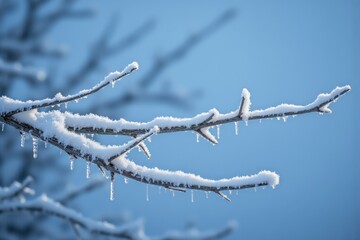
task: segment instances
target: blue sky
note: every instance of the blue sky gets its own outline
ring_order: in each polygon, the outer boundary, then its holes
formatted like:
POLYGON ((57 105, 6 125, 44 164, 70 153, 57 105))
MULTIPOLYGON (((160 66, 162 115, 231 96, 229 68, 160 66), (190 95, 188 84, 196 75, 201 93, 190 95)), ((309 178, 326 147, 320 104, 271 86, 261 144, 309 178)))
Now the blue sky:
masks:
MULTIPOLYGON (((153 137, 150 147, 153 155, 149 161, 135 150, 128 156, 139 164, 195 173, 208 178, 219 178, 251 174, 264 170, 276 171, 280 176, 280 185, 274 189, 244 190, 230 196, 233 201, 229 203, 212 194, 206 200, 204 192, 195 192, 195 203, 190 202, 190 193, 176 193, 175 197, 156 187, 150 187, 150 202, 145 201, 146 185, 131 181, 126 186, 120 176, 116 180, 115 202, 109 202, 108 187, 82 199, 78 204, 86 215, 97 217, 109 214, 128 212, 135 218, 144 217, 147 232, 152 235, 160 234, 169 229, 180 229, 190 221, 202 229, 220 228, 230 220, 238 221, 238 230, 228 239, 359 239, 360 206, 359 129, 358 123, 359 83, 359 50, 360 6, 359 1, 259 1, 126 1, 89 2, 97 12, 96 18, 76 23, 68 20, 51 33, 51 41, 69 44, 71 50, 64 66, 64 75, 86 56, 87 46, 94 42, 110 19, 114 20, 114 38, 121 38, 151 18, 157 22, 155 28, 136 45, 106 61, 105 67, 81 87, 88 87, 100 80, 110 71, 120 70, 134 59, 139 62, 141 69, 116 85, 115 89, 110 88, 87 101, 98 100, 131 89, 131 85, 151 68, 154 58, 168 52, 185 40, 191 34, 201 29, 230 7, 238 12, 236 18, 214 33, 197 46, 183 59, 169 68, 159 76, 160 81, 170 80, 175 88, 185 91, 201 89, 203 95, 192 102, 193 108, 189 110, 143 103, 131 105, 122 113, 112 113, 119 118, 125 116, 127 120, 148 121, 158 115, 171 115, 179 117, 188 117, 215 107, 221 112, 229 112, 238 107, 242 88, 248 88, 252 95, 252 109, 259 109, 283 103, 304 104, 312 102, 320 92, 330 92, 334 87, 350 84, 353 90, 332 106, 333 113, 328 115, 311 114, 289 118, 287 122, 273 120, 253 121, 246 127, 244 123, 240 123, 240 133, 236 137, 233 124, 221 127, 220 143, 215 147, 203 140, 196 144, 196 135, 192 133, 180 133, 153 137)), ((85 164, 76 162, 76 169, 71 174, 74 185, 85 183, 85 164)), ((89 3, 84 0, 79 6, 89 3)))

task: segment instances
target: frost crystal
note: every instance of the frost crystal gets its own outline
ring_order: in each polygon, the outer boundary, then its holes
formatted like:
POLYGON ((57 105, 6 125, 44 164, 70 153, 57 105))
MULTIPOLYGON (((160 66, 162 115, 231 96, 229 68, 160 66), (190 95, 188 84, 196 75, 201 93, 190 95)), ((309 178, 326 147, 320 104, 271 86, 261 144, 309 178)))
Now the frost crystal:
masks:
POLYGON ((32 138, 33 152, 33 158, 34 158, 36 159, 38 155, 38 139, 34 137, 32 138))
POLYGON ((90 163, 91 165, 90 161, 87 161, 86 166, 86 178, 89 179, 90 177, 90 169, 91 171, 90 167, 90 163))

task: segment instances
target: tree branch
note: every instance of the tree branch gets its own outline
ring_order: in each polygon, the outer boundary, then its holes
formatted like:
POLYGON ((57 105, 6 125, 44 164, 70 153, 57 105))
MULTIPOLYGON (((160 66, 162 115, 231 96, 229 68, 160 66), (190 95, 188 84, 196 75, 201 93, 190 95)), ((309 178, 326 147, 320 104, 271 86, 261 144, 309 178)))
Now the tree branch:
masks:
POLYGON ((338 87, 329 93, 318 95, 315 101, 305 106, 283 104, 263 110, 250 111, 250 94, 245 88, 243 91, 241 104, 235 111, 225 114, 220 114, 215 108, 192 118, 183 119, 168 117, 157 118, 147 123, 128 122, 123 119, 116 121, 103 117, 91 114, 86 116, 75 115, 67 112, 63 113, 59 111, 39 112, 35 109, 42 107, 66 102, 83 97, 96 92, 111 82, 119 79, 137 68, 137 64, 131 64, 121 73, 111 74, 100 83, 91 89, 82 91, 77 94, 57 99, 46 99, 36 104, 17 102, 5 97, 0 98, 0 109, 3 113, 0 118, 1 121, 44 141, 46 141, 63 150, 71 156, 78 158, 83 158, 109 171, 113 179, 115 173, 140 182, 176 189, 189 189, 211 191, 219 195, 226 200, 231 200, 220 191, 226 190, 243 189, 269 185, 275 187, 279 182, 279 177, 275 172, 263 171, 251 176, 239 176, 228 179, 214 180, 179 171, 175 172, 140 166, 129 160, 125 153, 142 143, 145 139, 156 133, 166 133, 180 131, 196 131, 210 141, 217 144, 216 138, 209 132, 209 127, 231 122, 276 117, 281 117, 312 112, 330 112, 329 105, 351 89, 350 86, 338 87), (80 133, 121 134, 137 137, 122 146, 104 146, 97 142, 86 137, 80 133), (30 106, 24 107, 24 103, 30 106))
POLYGON ((227 123, 242 121, 281 117, 304 114, 314 112, 324 113, 329 112, 329 105, 337 100, 341 96, 350 91, 351 87, 347 85, 342 87, 337 87, 327 94, 321 94, 311 103, 304 106, 288 104, 282 104, 275 107, 270 107, 264 110, 249 111, 250 102, 249 97, 243 98, 251 94, 245 95, 243 93, 242 101, 239 108, 232 112, 225 114, 220 114, 217 109, 211 109, 210 111, 196 115, 192 118, 181 118, 166 117, 156 118, 149 122, 143 123, 131 122, 121 119, 116 121, 111 119, 94 115, 77 115, 66 113, 66 125, 69 130, 79 133, 90 134, 128 135, 134 135, 143 134, 155 126, 159 127, 158 134, 182 131, 197 131, 204 128, 215 126, 227 123), (212 116, 210 121, 202 121, 211 116, 212 116), (80 127, 78 123, 80 121, 83 123, 80 127), (83 125, 88 124, 89 126, 83 125))
POLYGON ((34 192, 27 187, 32 183, 33 179, 31 177, 27 177, 22 183, 16 182, 14 182, 11 186, 6 188, 1 188, 0 186, 0 201, 2 201, 8 199, 14 198, 20 195, 25 192, 25 193, 29 193, 31 194, 34 192))
MULTIPOLYGON (((111 83, 112 84, 124 77, 128 75, 133 71, 138 69, 138 63, 134 62, 125 67, 122 72, 113 72, 108 75, 104 80, 96 85, 92 89, 83 90, 78 93, 74 95, 69 95, 65 97, 59 92, 54 98, 34 101, 29 101, 25 102, 17 101, 13 106, 15 109, 5 112, 2 110, 1 115, 11 116, 18 113, 40 108, 52 106, 72 101, 75 101, 85 97, 98 91, 111 83)), ((0 101, 9 100, 3 97, 1 97, 0 101)))
POLYGON ((95 221, 89 218, 84 217, 79 213, 56 202, 49 198, 45 195, 42 195, 41 197, 21 203, 22 202, 5 202, 0 205, 0 213, 25 211, 30 212, 37 212, 45 214, 49 214, 59 218, 63 219, 71 224, 81 227, 92 233, 107 236, 130 239, 140 239, 142 231, 142 226, 141 222, 137 222, 126 224, 120 227, 117 227, 109 223, 95 221))

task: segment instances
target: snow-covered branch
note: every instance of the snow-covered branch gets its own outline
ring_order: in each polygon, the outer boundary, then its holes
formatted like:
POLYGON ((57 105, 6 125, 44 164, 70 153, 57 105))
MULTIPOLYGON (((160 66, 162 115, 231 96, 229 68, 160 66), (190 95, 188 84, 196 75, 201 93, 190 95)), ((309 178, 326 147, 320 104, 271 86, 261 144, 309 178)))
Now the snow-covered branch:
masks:
MULTIPOLYGON (((16 199, 20 194, 25 193, 33 194, 35 192, 28 187, 32 182, 32 177, 28 177, 21 183, 15 182, 9 187, 0 187, 0 214, 25 211, 25 212, 40 213, 44 216, 49 215, 62 219, 67 222, 73 227, 75 232, 79 239, 82 239, 77 227, 80 227, 86 230, 90 233, 106 236, 118 238, 145 240, 163 240, 167 239, 178 240, 196 240, 219 239, 227 236, 234 231, 235 227, 234 223, 230 223, 222 229, 211 231, 200 231, 196 228, 192 228, 185 231, 172 231, 158 237, 148 237, 144 232, 143 221, 139 220, 116 226, 108 222, 93 220, 84 216, 80 213, 72 209, 67 207, 61 203, 50 198, 44 194, 31 200, 26 200, 24 197, 21 202, 16 199)), ((99 184, 99 181, 93 181, 92 183, 83 188, 71 191, 67 197, 62 199, 62 203, 82 192, 89 187, 92 188, 94 184, 99 184)))
POLYGON ((9 187, 0 187, 0 201, 1 201, 14 198, 24 193, 31 194, 33 194, 33 191, 27 187, 33 182, 31 181, 33 181, 31 177, 27 177, 22 183, 16 182, 15 182, 9 187))
POLYGON ((240 106, 234 111, 226 114, 221 114, 215 109, 199 114, 192 118, 159 117, 146 123, 129 122, 123 119, 115 121, 108 118, 92 114, 83 116, 67 112, 53 111, 40 112, 36 109, 80 99, 97 91, 130 73, 139 67, 136 63, 132 63, 121 72, 111 73, 101 82, 89 90, 84 90, 76 94, 65 97, 58 95, 54 98, 37 101, 22 102, 5 97, 0 97, 0 110, 1 114, 0 121, 13 126, 23 132, 29 133, 34 137, 50 143, 68 153, 72 158, 82 158, 89 162, 97 165, 101 170, 105 169, 110 172, 112 182, 115 174, 120 174, 128 178, 141 182, 181 191, 185 189, 202 190, 216 193, 225 199, 230 201, 230 199, 220 191, 227 190, 242 189, 268 185, 274 187, 279 183, 279 177, 276 173, 268 171, 262 171, 257 174, 249 176, 237 176, 232 178, 216 180, 208 179, 192 174, 179 171, 176 172, 140 166, 129 160, 125 154, 138 145, 149 157, 150 154, 143 141, 155 133, 167 133, 179 131, 194 131, 214 144, 218 142, 210 131, 211 127, 231 122, 245 121, 264 118, 283 117, 314 112, 330 112, 329 105, 351 89, 350 86, 338 87, 329 93, 319 95, 312 103, 302 106, 298 105, 284 104, 262 110, 250 111, 250 94, 247 88, 243 90, 240 106), (133 139, 121 146, 105 146, 87 137, 82 133, 111 134, 130 135, 133 139))
POLYGON ((40 69, 36 69, 32 67, 24 67, 22 64, 18 63, 8 63, 3 60, 0 57, 0 74, 11 76, 20 77, 36 81, 42 81, 46 79, 46 75, 45 71, 40 69))
POLYGON ((200 134, 213 143, 217 143, 216 139, 208 132, 208 128, 231 122, 245 121, 270 118, 285 118, 292 115, 297 115, 314 112, 324 113, 328 113, 332 112, 329 108, 330 104, 334 102, 341 96, 348 92, 352 88, 348 85, 341 87, 337 87, 327 94, 319 94, 315 100, 311 103, 303 106, 290 104, 282 104, 275 107, 270 107, 266 109, 250 111, 250 94, 247 89, 243 89, 242 100, 239 108, 229 113, 222 114, 216 109, 212 109, 207 112, 202 113, 190 118, 158 117, 149 122, 142 123, 138 122, 129 122, 124 119, 116 120, 112 120, 108 118, 99 116, 93 114, 85 115, 66 113, 66 125, 68 129, 79 133, 90 134, 128 135, 134 135, 143 134, 155 126, 159 127, 158 134, 181 131, 194 131, 199 132, 200 129, 204 134, 200 134))
POLYGON ((71 224, 81 227, 92 233, 107 236, 130 239, 143 239, 142 222, 138 221, 131 223, 125 224, 119 227, 117 227, 109 223, 105 222, 99 222, 83 216, 79 213, 72 209, 66 207, 44 195, 37 198, 23 202, 5 202, 0 205, 0 214, 8 212, 17 212, 21 211, 36 212, 52 215, 59 218, 63 219, 71 224))
MULTIPOLYGON (((83 90, 73 95, 64 96, 60 93, 56 94, 55 98, 49 99, 49 98, 41 100, 24 102, 18 101, 14 102, 13 109, 1 109, 1 116, 5 111, 7 116, 10 116, 14 114, 40 108, 47 107, 78 100, 86 97, 91 94, 96 92, 108 85, 113 84, 117 81, 131 73, 133 71, 138 69, 138 63, 134 62, 125 67, 123 71, 119 72, 118 71, 110 73, 109 75, 104 78, 105 79, 90 89, 83 90)), ((10 100, 2 96, 0 100, 5 101, 10 100)))

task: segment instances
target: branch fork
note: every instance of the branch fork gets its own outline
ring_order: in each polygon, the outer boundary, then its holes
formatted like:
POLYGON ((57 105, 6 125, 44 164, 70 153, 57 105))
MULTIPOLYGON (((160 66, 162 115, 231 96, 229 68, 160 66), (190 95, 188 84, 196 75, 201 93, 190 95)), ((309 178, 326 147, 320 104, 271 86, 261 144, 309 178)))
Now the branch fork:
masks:
POLYGON ((263 171, 250 176, 244 176, 218 180, 206 179, 196 175, 179 171, 175 172, 140 166, 127 159, 126 154, 136 147, 140 148, 149 158, 151 155, 144 141, 155 134, 168 133, 182 131, 194 131, 212 143, 219 143, 209 130, 211 127, 233 122, 279 117, 284 117, 314 112, 330 112, 329 105, 350 90, 350 86, 338 87, 327 94, 321 94, 311 103, 305 106, 284 104, 262 110, 250 111, 250 94, 247 89, 243 89, 240 105, 235 111, 224 114, 219 113, 216 109, 188 118, 161 117, 145 123, 129 122, 123 119, 115 120, 93 114, 81 115, 57 111, 48 111, 40 112, 38 109, 78 100, 96 92, 113 82, 123 78, 138 68, 138 63, 131 63, 121 72, 115 72, 110 74, 102 81, 90 89, 81 91, 76 94, 65 97, 59 94, 52 99, 22 102, 5 97, 0 97, 0 121, 30 134, 59 148, 75 158, 83 158, 97 165, 102 173, 106 176, 105 171, 109 171, 112 179, 115 174, 120 174, 128 178, 141 182, 160 186, 177 191, 183 191, 189 189, 214 192, 229 202, 230 198, 221 191, 251 188, 259 186, 270 186, 275 187, 279 182, 279 177, 275 172, 263 171), (87 138, 84 134, 98 134, 127 135, 133 139, 121 146, 104 146, 94 140, 87 138))

